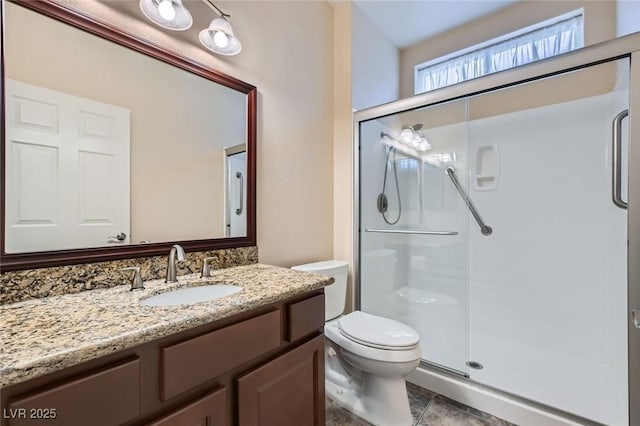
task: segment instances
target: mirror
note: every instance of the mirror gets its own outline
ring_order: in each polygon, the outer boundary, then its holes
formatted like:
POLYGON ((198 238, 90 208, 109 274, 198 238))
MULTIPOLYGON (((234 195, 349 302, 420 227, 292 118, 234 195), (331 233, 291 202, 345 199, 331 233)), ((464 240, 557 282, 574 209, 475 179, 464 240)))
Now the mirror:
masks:
POLYGON ((3 12, 3 93, 3 207, 2 270, 6 270, 163 254, 177 241, 188 251, 255 245, 255 87, 202 66, 101 23, 79 15, 53 2, 5 1, 3 12))

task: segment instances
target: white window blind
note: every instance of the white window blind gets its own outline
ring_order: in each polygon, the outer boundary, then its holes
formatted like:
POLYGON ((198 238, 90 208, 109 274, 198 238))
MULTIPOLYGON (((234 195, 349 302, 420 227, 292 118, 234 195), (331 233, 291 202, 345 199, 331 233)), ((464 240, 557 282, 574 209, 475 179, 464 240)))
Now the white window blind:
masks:
POLYGON ((421 64, 415 67, 415 94, 422 93, 515 67, 533 62, 574 50, 583 46, 583 18, 582 11, 572 12, 570 17, 565 16, 557 18, 551 24, 547 21, 527 30, 514 33, 490 41, 458 53, 421 64))

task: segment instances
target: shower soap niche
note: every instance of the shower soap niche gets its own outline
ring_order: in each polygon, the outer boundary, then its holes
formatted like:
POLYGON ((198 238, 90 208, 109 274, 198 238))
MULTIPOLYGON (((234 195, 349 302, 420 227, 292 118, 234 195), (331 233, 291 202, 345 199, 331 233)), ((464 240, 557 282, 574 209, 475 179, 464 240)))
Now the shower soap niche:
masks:
POLYGON ((499 176, 499 164, 498 145, 490 145, 477 147, 476 151, 475 172, 473 180, 475 190, 493 190, 497 189, 499 176))

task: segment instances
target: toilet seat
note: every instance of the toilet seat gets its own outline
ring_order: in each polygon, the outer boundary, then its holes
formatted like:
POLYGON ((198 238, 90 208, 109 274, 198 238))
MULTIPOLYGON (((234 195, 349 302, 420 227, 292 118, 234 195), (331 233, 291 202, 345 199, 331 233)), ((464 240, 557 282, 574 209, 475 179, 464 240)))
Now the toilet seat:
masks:
POLYGON ((402 363, 414 361, 420 359, 421 355, 421 351, 419 343, 412 346, 385 348, 371 346, 371 343, 362 343, 348 336, 340 329, 339 322, 342 318, 330 321, 325 324, 324 331, 326 337, 343 349, 368 359, 392 363, 402 363))
POLYGON ((338 319, 338 327, 340 331, 345 337, 358 343, 364 345, 374 348, 386 350, 406 350, 416 348, 419 344, 419 337, 416 331, 403 323, 387 318, 381 317, 360 311, 356 311, 338 319))

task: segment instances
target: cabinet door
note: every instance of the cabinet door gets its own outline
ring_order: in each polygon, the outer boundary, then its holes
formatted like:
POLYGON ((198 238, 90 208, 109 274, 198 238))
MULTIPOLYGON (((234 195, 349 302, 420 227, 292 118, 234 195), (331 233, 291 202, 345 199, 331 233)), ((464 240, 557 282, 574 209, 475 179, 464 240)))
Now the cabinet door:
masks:
POLYGON ((288 352, 243 376, 238 379, 238 412, 239 426, 320 426, 325 424, 324 365, 324 335, 320 335, 306 343, 288 352))
POLYGON ((186 425, 193 426, 226 426, 226 389, 222 388, 215 391, 172 413, 153 422, 150 426, 182 426, 186 425))

